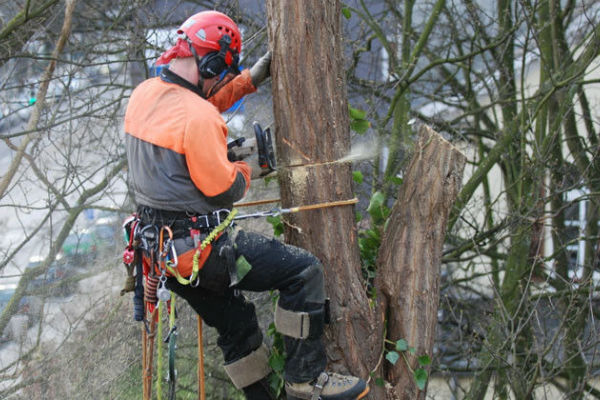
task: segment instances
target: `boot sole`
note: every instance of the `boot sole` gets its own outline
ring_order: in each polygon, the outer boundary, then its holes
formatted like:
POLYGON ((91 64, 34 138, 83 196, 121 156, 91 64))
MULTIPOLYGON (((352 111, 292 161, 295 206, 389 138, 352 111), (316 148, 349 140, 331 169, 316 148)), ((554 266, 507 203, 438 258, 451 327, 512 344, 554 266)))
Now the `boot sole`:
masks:
MULTIPOLYGON (((363 392, 358 395, 355 399, 348 399, 351 400, 359 400, 363 398, 369 393, 370 389, 370 388, 368 385, 363 392)), ((293 396, 289 394, 287 394, 287 400, 303 400, 310 399, 310 397, 306 398, 307 399, 304 398, 293 396)))

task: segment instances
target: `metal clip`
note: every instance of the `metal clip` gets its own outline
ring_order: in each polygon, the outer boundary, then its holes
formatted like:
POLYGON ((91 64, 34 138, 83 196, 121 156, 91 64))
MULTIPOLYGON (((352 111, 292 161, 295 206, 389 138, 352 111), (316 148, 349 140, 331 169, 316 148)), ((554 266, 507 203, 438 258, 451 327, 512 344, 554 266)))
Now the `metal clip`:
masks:
POLYGON ((207 229, 211 228, 210 227, 210 222, 208 216, 209 215, 201 215, 198 217, 204 218, 204 225, 205 223, 204 227, 207 229))
POLYGON ((176 336, 177 334, 177 326, 173 326, 169 331, 166 336, 163 340, 164 343, 169 343, 171 336, 176 336))
POLYGON ((195 280, 191 281, 190 282, 190 286, 194 288, 198 287, 200 283, 200 279, 199 275, 198 275, 195 280))
POLYGON ((166 287, 166 281, 167 279, 164 273, 163 273, 159 279, 159 285, 156 293, 159 301, 169 301, 171 298, 171 293, 166 287))
POLYGON ((122 225, 124 239, 127 244, 127 248, 134 248, 133 244, 136 237, 138 233, 140 222, 136 214, 133 214, 125 220, 122 225))
POLYGON ((172 268, 176 268, 178 265, 178 257, 176 249, 174 243, 172 243, 170 247, 170 251, 166 258, 166 265, 172 268))
POLYGON ((160 247, 161 245, 160 257, 163 259, 167 258, 167 257, 173 246, 173 233, 170 227, 165 225, 166 226, 161 227, 160 234, 160 247), (164 236, 164 231, 166 231, 168 235, 167 239, 165 241, 164 236))
POLYGON ((221 217, 221 213, 225 213, 225 218, 222 220, 226 219, 230 212, 230 210, 226 209, 221 209, 213 211, 213 215, 215 215, 217 219, 217 225, 221 225, 222 222, 221 217))
POLYGON ((159 232, 157 227, 154 225, 146 225, 139 232, 142 245, 143 248, 147 251, 153 250, 158 244, 157 241, 159 232))

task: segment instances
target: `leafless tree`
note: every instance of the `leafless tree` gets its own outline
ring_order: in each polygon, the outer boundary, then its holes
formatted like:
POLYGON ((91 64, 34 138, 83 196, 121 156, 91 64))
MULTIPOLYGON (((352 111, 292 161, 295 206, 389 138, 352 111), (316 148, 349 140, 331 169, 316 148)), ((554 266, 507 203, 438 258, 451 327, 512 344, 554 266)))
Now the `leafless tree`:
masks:
MULTIPOLYGON (((492 3, 467 0, 414 2, 357 0, 314 7, 307 1, 305 18, 333 22, 320 28, 346 29, 346 42, 333 35, 322 42, 278 43, 275 36, 274 81, 292 75, 292 67, 303 66, 304 78, 281 86, 294 95, 294 85, 322 82, 306 98, 314 98, 328 87, 337 103, 331 110, 296 101, 287 112, 275 93, 275 127, 286 130, 276 139, 302 137, 296 147, 315 162, 325 164, 346 156, 352 140, 374 143, 380 148, 374 160, 305 169, 316 190, 304 196, 285 186, 286 170, 281 171, 283 201, 293 205, 359 196, 362 219, 355 228, 352 210, 318 211, 287 221, 288 239, 301 241, 331 265, 328 283, 347 273, 352 283, 352 302, 330 282, 335 315, 342 318, 331 332, 330 357, 334 366, 372 376, 373 398, 424 383, 414 372, 418 369, 448 381, 448 391, 476 400, 491 392, 497 398, 539 398, 544 391, 557 390, 563 398, 600 397, 592 382, 597 369, 596 278, 598 231, 597 99, 598 1, 505 0, 492 3), (397 277, 399 264, 418 267, 393 256, 396 221, 415 221, 417 211, 401 217, 405 191, 420 183, 409 177, 420 123, 427 123, 467 156, 466 179, 447 223, 437 231, 447 233, 443 251, 437 333, 433 352, 403 330, 382 330, 380 306, 404 299, 381 283, 397 277), (336 126, 324 137, 305 135, 301 124, 326 131, 333 120, 336 126), (317 46, 293 65, 288 59, 305 45, 317 46), (328 229, 305 236, 318 216, 328 229), (346 54, 345 65, 335 64, 333 55, 346 54), (420 365, 418 356, 427 356, 434 364, 420 365), (341 90, 329 82, 347 82, 341 90)), ((4 228, 0 259, 2 293, 11 281, 17 286, 0 314, 0 331, 5 338, 11 332, 23 333, 24 307, 29 307, 27 335, 3 344, 2 354, 16 354, 1 367, 0 397, 31 395, 43 391, 50 398, 93 390, 105 397, 139 396, 139 325, 121 322, 130 314, 128 299, 103 290, 118 286, 113 272, 122 273, 117 246, 102 244, 93 263, 60 256, 75 233, 94 227, 87 210, 118 219, 131 210, 121 126, 124 106, 133 87, 151 73, 152 61, 166 47, 161 37, 198 8, 216 8, 232 14, 244 28, 246 65, 266 47, 266 7, 270 4, 272 25, 298 11, 270 2, 247 1, 123 2, 30 1, 0 5, 1 135, 0 225, 4 228), (98 289, 77 312, 56 303, 56 292, 86 293, 98 289), (71 275, 36 289, 36 283, 52 280, 53 271, 66 267, 71 275), (62 325, 61 339, 49 347, 53 325, 62 325), (75 359, 82 364, 69 370, 63 367, 75 359)), ((194 366, 194 322, 182 317, 182 364, 194 366)), ((248 100, 244 114, 258 113, 271 124, 270 102, 248 100)), ((409 315, 388 326, 415 327, 417 320, 409 315)), ((181 380, 182 390, 194 391, 194 373, 181 380)), ((280 160, 293 161, 292 152, 279 142, 280 160)), ((222 370, 215 366, 210 378, 220 382, 222 370)), ((230 386, 222 386, 229 397, 236 396, 230 386)), ((207 336, 207 347, 213 348, 214 337, 207 336)), ((226 116, 234 121, 241 113, 226 116)), ((225 393, 209 393, 216 399, 225 393)))

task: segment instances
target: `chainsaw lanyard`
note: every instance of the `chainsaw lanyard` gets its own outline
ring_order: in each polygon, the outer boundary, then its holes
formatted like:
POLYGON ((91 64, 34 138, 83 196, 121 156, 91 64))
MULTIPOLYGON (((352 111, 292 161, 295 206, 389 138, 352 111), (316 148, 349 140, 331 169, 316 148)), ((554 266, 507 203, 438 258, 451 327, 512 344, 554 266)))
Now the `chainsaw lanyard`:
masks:
POLYGON ((200 269, 199 260, 201 254, 211 242, 217 238, 226 228, 230 226, 238 212, 234 207, 220 224, 214 228, 202 242, 197 246, 193 257, 192 274, 188 280, 180 275, 176 268, 173 268, 167 263, 167 269, 177 280, 181 285, 190 285, 195 288, 199 283, 198 274, 200 269))

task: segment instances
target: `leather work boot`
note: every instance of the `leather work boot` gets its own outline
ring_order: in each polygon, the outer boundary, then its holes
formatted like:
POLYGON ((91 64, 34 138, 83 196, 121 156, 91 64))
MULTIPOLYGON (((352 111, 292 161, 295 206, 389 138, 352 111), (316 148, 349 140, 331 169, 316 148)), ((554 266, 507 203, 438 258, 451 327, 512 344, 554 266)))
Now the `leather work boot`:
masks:
POLYGON ((304 383, 292 383, 286 382, 285 387, 287 396, 287 400, 298 400, 302 399, 317 400, 355 400, 362 399, 370 391, 365 381, 357 377, 342 375, 335 373, 322 372, 317 379, 304 383))

